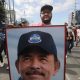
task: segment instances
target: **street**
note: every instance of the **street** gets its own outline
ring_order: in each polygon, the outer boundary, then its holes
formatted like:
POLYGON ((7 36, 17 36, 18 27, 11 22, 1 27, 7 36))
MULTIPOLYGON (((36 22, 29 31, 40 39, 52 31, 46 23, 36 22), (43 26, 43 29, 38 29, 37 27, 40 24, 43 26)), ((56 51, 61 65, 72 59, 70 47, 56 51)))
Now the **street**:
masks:
POLYGON ((80 42, 76 48, 75 46, 72 50, 72 53, 70 54, 68 54, 68 56, 66 60, 66 76, 67 80, 80 80, 80 42))
POLYGON ((0 69, 0 80, 10 80, 9 75, 9 70, 5 69, 7 68, 7 64, 8 64, 7 58, 4 57, 4 61, 5 65, 1 68, 0 69))

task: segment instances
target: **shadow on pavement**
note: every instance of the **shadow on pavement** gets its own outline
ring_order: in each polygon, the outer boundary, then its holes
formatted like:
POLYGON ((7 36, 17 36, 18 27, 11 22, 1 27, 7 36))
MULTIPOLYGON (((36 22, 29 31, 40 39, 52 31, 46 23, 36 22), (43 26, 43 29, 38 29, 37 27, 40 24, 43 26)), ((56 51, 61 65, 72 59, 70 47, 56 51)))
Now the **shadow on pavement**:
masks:
POLYGON ((70 52, 72 52, 73 55, 73 53, 80 54, 80 50, 78 51, 74 51, 76 50, 70 52))
POLYGON ((5 65, 1 68, 0 66, 0 73, 4 73, 9 74, 9 70, 6 69, 7 65, 8 64, 3 64, 5 65))
MULTIPOLYGON (((70 55, 68 55, 68 57, 80 59, 80 56, 70 55)), ((79 54, 80 54, 80 53, 79 52, 79 54)))
POLYGON ((80 68, 80 64, 69 64, 69 63, 65 66, 68 68, 80 68))
POLYGON ((67 69, 66 72, 68 74, 74 75, 78 75, 77 72, 73 71, 74 70, 67 69))

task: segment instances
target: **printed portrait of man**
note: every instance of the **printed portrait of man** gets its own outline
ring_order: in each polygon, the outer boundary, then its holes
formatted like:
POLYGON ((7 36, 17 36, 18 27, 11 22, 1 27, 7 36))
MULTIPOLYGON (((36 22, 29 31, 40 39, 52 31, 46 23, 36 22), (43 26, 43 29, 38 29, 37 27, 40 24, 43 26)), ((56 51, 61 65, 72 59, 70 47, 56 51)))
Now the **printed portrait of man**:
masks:
POLYGON ((7 30, 7 41, 9 61, 10 66, 11 80, 56 80, 56 79, 58 80, 58 77, 55 76, 59 76, 62 75, 62 79, 64 79, 64 65, 65 64, 60 62, 63 60, 64 63, 64 61, 64 48, 62 47, 64 47, 64 28, 60 28, 60 29, 52 27, 50 27, 52 28, 48 30, 47 28, 27 28, 15 29, 15 28, 7 30), (57 33, 54 32, 58 32, 58 31, 62 33, 59 35, 53 36, 57 33), (57 39, 61 37, 62 39, 62 41, 61 42, 57 39), (60 52, 61 50, 63 48, 63 50, 62 52, 60 52), (60 50, 60 44, 62 48, 61 48, 60 50), (11 51, 11 50, 13 50, 12 54, 11 51), (12 41, 13 40, 13 43, 11 43, 12 41), (16 34, 14 33, 17 32, 16 34), (53 32, 52 30, 53 28, 53 32), (15 46, 16 44, 16 48, 15 46), (60 55, 60 59, 59 57, 60 55), (13 39, 12 38, 13 36, 13 39), (61 43, 62 42, 62 45, 61 43))

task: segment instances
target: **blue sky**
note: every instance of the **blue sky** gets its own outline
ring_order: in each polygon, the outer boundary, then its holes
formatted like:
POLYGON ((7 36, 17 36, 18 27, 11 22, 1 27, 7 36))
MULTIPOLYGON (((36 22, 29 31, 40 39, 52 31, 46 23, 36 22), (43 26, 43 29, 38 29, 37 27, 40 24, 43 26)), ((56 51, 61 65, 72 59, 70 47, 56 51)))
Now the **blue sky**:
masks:
MULTIPOLYGON (((75 4, 74 6, 75 0, 14 0, 14 4, 14 8, 16 12, 16 19, 19 20, 21 19, 19 18, 25 18, 31 23, 36 23, 41 22, 40 15, 40 10, 41 6, 46 5, 44 4, 49 4, 53 6, 53 10, 52 14, 53 12, 52 24, 56 25, 60 25, 64 24, 64 23, 69 21, 69 15, 70 15, 72 11, 74 11, 75 4)), ((79 4, 80 0, 76 0, 77 5, 77 9, 80 9, 79 7, 80 7, 79 5, 80 5, 80 4, 79 4)), ((13 0, 10 0, 11 5, 11 8, 13 6, 12 1, 13 3, 13 0)), ((7 5, 9 2, 8 3, 9 0, 6 0, 7 5)))

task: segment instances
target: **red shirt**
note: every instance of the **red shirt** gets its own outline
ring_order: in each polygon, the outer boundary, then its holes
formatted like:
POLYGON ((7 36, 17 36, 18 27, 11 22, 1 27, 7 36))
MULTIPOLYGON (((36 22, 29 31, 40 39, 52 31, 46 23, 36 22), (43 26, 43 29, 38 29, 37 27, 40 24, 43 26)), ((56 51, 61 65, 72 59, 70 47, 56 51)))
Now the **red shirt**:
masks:
POLYGON ((38 23, 36 24, 32 24, 29 26, 36 26, 34 27, 41 26, 50 26, 52 24, 46 24, 42 23, 38 23))

